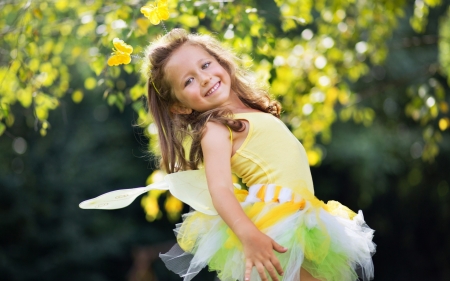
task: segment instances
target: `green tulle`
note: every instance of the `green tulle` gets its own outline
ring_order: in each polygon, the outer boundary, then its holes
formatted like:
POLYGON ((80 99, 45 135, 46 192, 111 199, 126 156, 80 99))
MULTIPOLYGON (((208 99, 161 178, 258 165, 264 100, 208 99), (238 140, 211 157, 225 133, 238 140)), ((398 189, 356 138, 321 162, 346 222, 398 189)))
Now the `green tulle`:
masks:
MULTIPOLYGON (((222 247, 216 252, 208 263, 209 271, 216 271, 220 280, 221 279, 227 280, 228 275, 227 272, 224 272, 223 269, 224 266, 227 262, 230 256, 231 251, 237 251, 238 249, 238 245, 234 245, 236 246, 231 248, 227 247, 222 247)), ((220 232, 223 233, 223 237, 222 235, 223 240, 221 242, 220 240, 220 245, 224 245, 227 240, 229 235, 228 234, 230 230, 229 229, 227 225, 223 224, 220 228, 220 232)))
POLYGON ((304 226, 297 228, 297 234, 299 237, 300 245, 303 245, 305 258, 303 262, 302 267, 305 269, 314 277, 321 280, 331 281, 352 280, 356 280, 358 276, 352 267, 349 265, 347 256, 337 251, 331 247, 330 238, 328 233, 325 228, 319 226, 319 227, 309 229, 304 226))

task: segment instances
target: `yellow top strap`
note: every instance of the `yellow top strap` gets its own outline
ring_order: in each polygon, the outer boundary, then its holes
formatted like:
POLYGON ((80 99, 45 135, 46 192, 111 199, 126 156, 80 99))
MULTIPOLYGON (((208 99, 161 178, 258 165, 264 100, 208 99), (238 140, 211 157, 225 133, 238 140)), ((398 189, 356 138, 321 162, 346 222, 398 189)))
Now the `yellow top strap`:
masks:
POLYGON ((231 128, 229 126, 225 126, 229 129, 230 133, 230 137, 231 147, 233 144, 233 136, 231 128))

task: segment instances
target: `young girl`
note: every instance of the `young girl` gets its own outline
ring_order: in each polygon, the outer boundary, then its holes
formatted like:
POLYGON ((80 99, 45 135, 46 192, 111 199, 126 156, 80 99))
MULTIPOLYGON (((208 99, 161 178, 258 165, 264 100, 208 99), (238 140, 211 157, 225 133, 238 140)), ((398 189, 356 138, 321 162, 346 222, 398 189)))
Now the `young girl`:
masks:
POLYGON ((373 231, 365 223, 361 212, 356 214, 334 200, 325 204, 314 197, 313 184, 305 151, 302 145, 279 119, 280 105, 275 101, 271 100, 265 91, 257 87, 248 74, 238 66, 236 57, 210 36, 189 34, 181 29, 174 29, 147 48, 144 69, 148 77, 148 99, 149 109, 158 128, 161 153, 161 166, 167 173, 204 168, 213 205, 219 215, 209 215, 196 211, 184 215, 184 222, 176 226, 177 245, 161 257, 169 268, 189 281, 206 265, 217 272, 220 280, 327 280, 356 280, 358 275, 367 280, 373 278, 373 268, 371 256, 376 250, 372 241, 373 231), (232 173, 236 174, 249 189, 245 190, 235 189, 232 182, 232 173))

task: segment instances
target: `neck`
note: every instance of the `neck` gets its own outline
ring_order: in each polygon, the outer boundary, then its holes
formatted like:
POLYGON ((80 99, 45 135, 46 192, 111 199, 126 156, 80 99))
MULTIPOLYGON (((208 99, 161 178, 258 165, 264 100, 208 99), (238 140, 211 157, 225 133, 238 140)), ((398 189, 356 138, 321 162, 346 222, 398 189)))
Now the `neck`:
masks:
POLYGON ((229 110, 233 113, 239 113, 253 111, 253 109, 244 104, 239 97, 238 94, 233 91, 232 91, 230 96, 230 100, 228 104, 224 105, 224 109, 225 108, 229 110))

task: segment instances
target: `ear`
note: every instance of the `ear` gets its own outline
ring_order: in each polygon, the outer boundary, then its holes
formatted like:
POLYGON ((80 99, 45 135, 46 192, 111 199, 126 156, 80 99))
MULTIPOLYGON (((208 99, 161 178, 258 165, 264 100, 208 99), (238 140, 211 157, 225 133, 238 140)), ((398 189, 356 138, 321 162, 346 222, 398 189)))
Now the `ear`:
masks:
POLYGON ((192 113, 192 109, 184 106, 185 105, 179 104, 181 103, 178 103, 174 104, 170 107, 170 111, 175 114, 190 114, 192 113))

